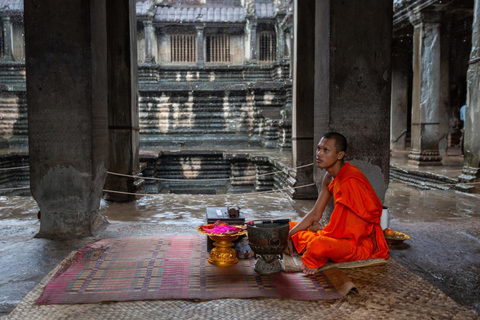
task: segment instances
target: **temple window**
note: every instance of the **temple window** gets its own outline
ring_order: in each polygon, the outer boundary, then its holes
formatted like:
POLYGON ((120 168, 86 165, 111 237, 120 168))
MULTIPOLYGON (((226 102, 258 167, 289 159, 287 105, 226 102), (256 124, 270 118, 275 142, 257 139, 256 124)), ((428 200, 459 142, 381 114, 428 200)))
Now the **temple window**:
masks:
POLYGON ((170 36, 171 48, 171 62, 196 62, 196 55, 195 38, 195 34, 176 34, 170 36))
POLYGON ((230 35, 213 35, 206 37, 206 62, 211 62, 220 63, 231 62, 230 53, 230 35))
POLYGON ((276 60, 276 40, 275 33, 270 31, 259 32, 259 61, 264 62, 272 62, 276 60))

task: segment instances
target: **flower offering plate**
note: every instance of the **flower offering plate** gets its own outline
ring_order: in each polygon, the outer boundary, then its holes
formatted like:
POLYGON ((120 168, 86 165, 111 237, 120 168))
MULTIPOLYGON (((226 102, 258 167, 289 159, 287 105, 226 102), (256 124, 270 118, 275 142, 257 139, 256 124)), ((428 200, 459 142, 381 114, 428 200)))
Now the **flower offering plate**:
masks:
POLYGON ((238 237, 247 233, 246 226, 242 225, 230 225, 220 221, 218 221, 213 224, 204 225, 197 228, 198 233, 206 234, 213 242, 214 247, 211 251, 208 261, 212 264, 220 266, 228 266, 236 264, 238 261, 235 250, 232 248, 234 245, 233 241, 239 238, 238 237))

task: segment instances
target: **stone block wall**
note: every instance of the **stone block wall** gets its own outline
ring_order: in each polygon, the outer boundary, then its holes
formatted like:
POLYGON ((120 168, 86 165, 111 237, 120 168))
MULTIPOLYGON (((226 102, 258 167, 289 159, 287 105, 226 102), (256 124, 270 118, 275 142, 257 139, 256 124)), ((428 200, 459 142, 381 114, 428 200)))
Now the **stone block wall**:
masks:
POLYGON ((140 65, 139 69, 140 89, 139 101, 140 115, 140 146, 161 147, 177 146, 186 147, 199 146, 203 147, 222 146, 264 148, 280 148, 287 149, 292 146, 288 142, 291 136, 291 112, 286 111, 291 105, 291 83, 288 79, 288 67, 281 65, 275 66, 215 67, 205 68, 183 67, 163 67, 151 65, 140 65))
POLYGON ((5 91, 0 93, 0 148, 28 148, 28 139, 27 106, 25 91, 5 91))
POLYGON ((146 179, 145 189, 147 193, 171 193, 204 194, 247 193, 282 189, 287 187, 288 169, 287 165, 266 155, 257 155, 241 152, 237 153, 224 150, 183 150, 175 151, 163 150, 156 156, 149 154, 141 154, 141 160, 144 164, 142 174, 146 179), (147 178, 154 177, 158 179, 166 179, 160 181, 147 178))
MULTIPOLYGON (((23 188, 29 186, 29 168, 18 168, 19 167, 29 166, 29 160, 28 154, 24 153, 9 153, 0 155, 0 189, 15 188, 23 188), (4 169, 16 168, 19 169, 7 170, 4 169)), ((31 195, 29 187, 24 189, 0 191, 0 195, 16 195, 27 196, 31 195)))

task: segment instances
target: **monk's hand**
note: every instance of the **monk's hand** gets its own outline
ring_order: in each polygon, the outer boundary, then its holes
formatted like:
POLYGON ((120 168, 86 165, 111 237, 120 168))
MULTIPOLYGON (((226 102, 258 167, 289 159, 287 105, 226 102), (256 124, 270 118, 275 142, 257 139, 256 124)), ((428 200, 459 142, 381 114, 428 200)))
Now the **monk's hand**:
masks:
POLYGON ((312 232, 316 232, 323 229, 322 224, 321 226, 318 222, 314 222, 309 228, 310 231, 312 232))
POLYGON ((287 246, 284 251, 285 254, 292 256, 294 255, 295 251, 292 240, 290 239, 288 239, 287 244, 287 246))

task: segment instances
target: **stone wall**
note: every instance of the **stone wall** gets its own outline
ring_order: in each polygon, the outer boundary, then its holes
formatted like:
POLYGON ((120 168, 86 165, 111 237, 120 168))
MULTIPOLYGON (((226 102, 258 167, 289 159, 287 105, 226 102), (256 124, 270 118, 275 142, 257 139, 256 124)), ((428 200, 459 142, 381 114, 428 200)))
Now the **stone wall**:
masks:
POLYGON ((27 188, 24 189, 0 191, 1 196, 5 194, 11 195, 19 195, 26 196, 31 195, 29 188, 29 168, 21 168, 29 165, 29 160, 28 154, 24 153, 15 153, 11 153, 5 154, 0 155, 0 189, 15 188, 27 188), (12 170, 11 168, 18 168, 12 170), (11 170, 4 170, 9 169, 11 170))
POLYGON ((289 95, 288 65, 236 67, 223 67, 217 66, 208 68, 182 67, 162 67, 142 64, 139 68, 140 92, 139 104, 140 112, 140 146, 157 147, 179 146, 186 147, 198 146, 205 147, 211 146, 287 148, 291 133, 287 110, 291 103, 289 95))
POLYGON ((141 155, 141 160, 144 164, 142 174, 146 179, 145 192, 150 193, 209 194, 245 193, 269 191, 287 188, 288 184, 286 180, 289 176, 289 167, 281 161, 275 160, 271 156, 245 153, 241 152, 231 152, 227 150, 207 149, 203 150, 179 150, 175 151, 163 150, 157 155, 145 153, 141 155), (153 177, 160 180, 147 179, 153 177))
POLYGON ((0 148, 28 148, 28 134, 27 111, 27 105, 25 91, 5 91, 0 93, 0 148))
MULTIPOLYGON (((139 97, 141 146, 165 146, 164 141, 170 141, 172 136, 178 135, 199 134, 213 135, 210 141, 203 145, 210 145, 219 138, 231 136, 225 141, 230 143, 232 139, 238 141, 233 145, 289 149, 291 133, 291 82, 289 78, 289 64, 276 64, 253 66, 216 66, 200 68, 179 66, 175 67, 161 67, 157 65, 139 65, 139 97)), ((0 147, 28 148, 27 115, 27 107, 25 95, 25 67, 23 63, 0 64, 0 76, 3 90, 0 94, 0 112, 4 115, 0 122, 0 147)), ((184 140, 189 140, 187 135, 184 140)))

